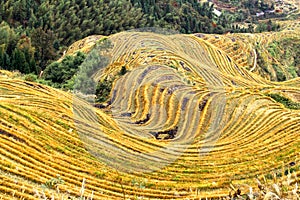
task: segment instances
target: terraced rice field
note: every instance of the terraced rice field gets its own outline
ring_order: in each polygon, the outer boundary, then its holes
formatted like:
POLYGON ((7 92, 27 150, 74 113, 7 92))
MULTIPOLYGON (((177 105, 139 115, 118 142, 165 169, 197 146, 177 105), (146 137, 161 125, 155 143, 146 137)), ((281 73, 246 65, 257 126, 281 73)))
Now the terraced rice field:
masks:
MULTIPOLYGON (((234 60, 235 60, 238 65, 247 69, 252 72, 257 74, 269 80, 275 80, 274 77, 276 77, 276 70, 278 70, 274 65, 289 79, 293 78, 290 73, 289 68, 292 63, 286 62, 292 60, 287 55, 287 60, 280 60, 277 56, 277 58, 268 51, 271 44, 275 42, 279 42, 283 40, 298 41, 300 38, 300 22, 293 20, 295 21, 278 21, 278 23, 282 28, 282 30, 277 32, 268 32, 252 34, 247 33, 245 34, 241 33, 233 34, 218 35, 206 34, 195 34, 197 35, 218 48, 220 48, 234 60), (263 64, 258 62, 259 59, 263 61, 263 64)), ((289 50, 289 46, 284 47, 280 47, 280 51, 279 54, 290 54, 285 52, 285 51, 289 50)))
MULTIPOLYGON (((271 173, 284 173, 293 162, 295 174, 299 176, 300 148, 300 111, 288 109, 265 95, 265 93, 284 93, 297 99, 300 94, 300 78, 281 83, 267 81, 259 76, 246 70, 238 60, 200 35, 165 35, 141 32, 124 32, 107 37, 113 46, 104 53, 111 58, 107 67, 95 71, 93 78, 99 81, 116 77, 107 106, 100 109, 71 93, 61 91, 38 84, 1 76, 0 81, 0 194, 2 199, 39 199, 43 195, 60 199, 65 195, 97 199, 185 199, 216 198, 229 195, 230 185, 241 188, 243 193, 247 193, 250 187, 256 187, 255 178, 265 176, 271 173), (121 77, 119 73, 124 65, 128 72, 121 77), (61 178, 65 182, 56 185, 61 178), (81 190, 83 179, 85 191, 81 190), (59 173, 60 179, 54 179, 59 173)), ((293 175, 290 185, 297 182, 293 175)))

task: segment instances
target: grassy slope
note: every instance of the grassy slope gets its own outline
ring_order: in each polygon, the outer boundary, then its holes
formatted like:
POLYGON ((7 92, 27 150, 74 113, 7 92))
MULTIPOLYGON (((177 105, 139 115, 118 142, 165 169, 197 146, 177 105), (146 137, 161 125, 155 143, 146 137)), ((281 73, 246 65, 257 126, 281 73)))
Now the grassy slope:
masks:
MULTIPOLYGON (((58 185, 61 195, 66 194, 77 197, 93 195, 93 199, 119 199, 133 197, 143 197, 153 199, 174 199, 224 196, 229 194, 231 184, 242 189, 242 193, 247 193, 250 186, 256 187, 255 179, 274 172, 278 173, 287 169, 290 162, 296 162, 294 168, 299 176, 299 133, 300 113, 286 108, 263 94, 268 93, 281 92, 296 98, 299 94, 300 79, 280 83, 268 81, 246 70, 235 55, 226 54, 225 47, 218 49, 208 37, 188 35, 162 36, 154 34, 136 33, 120 33, 109 37, 115 47, 109 52, 113 57, 112 61, 100 78, 109 77, 118 74, 122 66, 126 66, 129 71, 115 83, 114 88, 116 96, 112 104, 116 110, 109 108, 104 110, 96 109, 100 124, 88 125, 90 116, 82 106, 86 104, 70 94, 41 85, 7 77, 9 73, 0 78, 0 141, 0 194, 3 199, 19 198, 34 199, 44 190, 40 186, 53 178, 59 174, 64 183, 58 185), (152 152, 157 151, 159 147, 166 147, 167 142, 154 139, 148 131, 168 131, 176 126, 180 127, 172 144, 184 145, 188 138, 193 138, 179 158, 170 165, 152 173, 127 173, 109 166, 93 157, 87 150, 101 151, 100 160, 103 160, 102 154, 107 153, 108 158, 120 161, 123 153, 115 154, 120 149, 125 149, 127 158, 118 168, 134 167, 134 162, 145 159, 135 151, 149 155, 141 166, 148 165, 151 170, 154 160, 152 152), (210 153, 205 156, 199 156, 199 150, 211 145, 205 136, 212 130, 210 124, 215 124, 219 137, 210 153), (152 108, 154 104, 168 110, 166 119, 159 110, 152 108), (100 139, 111 143, 112 147, 108 146, 104 149, 95 140, 100 139), (133 122, 144 120, 149 111, 153 112, 145 124, 134 124, 133 122), (182 89, 168 93, 168 89, 173 87, 175 81, 182 89), (157 80, 167 74, 173 81, 157 80), (86 180, 85 191, 80 193, 83 178, 86 180), (121 114, 129 111, 135 113, 130 117, 121 114), (74 111, 78 117, 77 127, 74 123, 74 111), (205 100, 206 102, 201 110, 197 109, 205 100), (83 137, 77 134, 83 130, 83 137)), ((176 156, 175 152, 183 150, 176 146, 160 154, 164 156, 176 156)), ((54 190, 45 189, 45 195, 49 197, 52 195, 59 196, 54 190)), ((297 181, 292 177, 291 186, 297 181)))

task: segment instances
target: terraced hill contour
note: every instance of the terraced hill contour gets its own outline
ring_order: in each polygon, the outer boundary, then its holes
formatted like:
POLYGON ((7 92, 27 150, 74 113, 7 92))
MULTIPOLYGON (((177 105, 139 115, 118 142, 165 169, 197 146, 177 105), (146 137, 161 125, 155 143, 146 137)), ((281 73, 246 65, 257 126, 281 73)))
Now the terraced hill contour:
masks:
POLYGON ((58 189, 61 195, 89 197, 96 199, 132 199, 136 198, 153 199, 215 198, 228 195, 230 190, 230 184, 240 188, 244 193, 248 192, 250 186, 256 187, 255 178, 275 172, 279 174, 292 164, 296 175, 291 178, 290 185, 296 184, 299 173, 299 159, 300 139, 299 135, 300 111, 286 108, 265 95, 267 93, 281 93, 290 97, 295 101, 299 101, 300 78, 281 83, 268 81, 249 71, 223 50, 210 43, 200 35, 165 35, 141 32, 124 32, 113 35, 102 41, 110 41, 113 47, 103 52, 111 58, 107 67, 96 70, 92 77, 98 81, 115 79, 108 103, 100 108, 96 108, 76 95, 33 83, 2 76, 0 82, 0 111, 1 115, 0 132, 0 163, 0 194, 3 199, 19 198, 38 199, 41 195, 59 197, 55 190, 47 189, 43 192, 42 187, 58 189), (122 67, 127 68, 127 74, 120 76, 122 67), (84 191, 80 190, 83 179, 85 187, 84 191), (59 178, 54 179, 59 174, 59 178))
POLYGON ((199 34, 203 39, 223 50, 235 60, 239 65, 244 67, 250 71, 259 75, 269 80, 278 80, 282 81, 283 77, 288 80, 299 76, 300 70, 299 61, 294 62, 294 58, 299 57, 299 52, 298 52, 300 41, 300 22, 294 20, 292 21, 286 21, 278 22, 281 26, 283 30, 276 32, 268 32, 252 34, 247 33, 245 34, 229 34, 221 35, 199 34))

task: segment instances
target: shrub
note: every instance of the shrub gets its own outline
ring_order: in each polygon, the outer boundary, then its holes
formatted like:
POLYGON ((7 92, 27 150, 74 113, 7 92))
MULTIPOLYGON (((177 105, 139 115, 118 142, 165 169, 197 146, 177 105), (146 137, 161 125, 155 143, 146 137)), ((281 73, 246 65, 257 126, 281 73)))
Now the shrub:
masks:
POLYGON ((53 82, 56 86, 61 88, 64 84, 68 84, 68 88, 73 87, 73 85, 70 85, 70 82, 68 82, 75 74, 78 70, 79 67, 84 60, 85 58, 85 54, 81 52, 79 52, 74 56, 67 55, 61 62, 55 62, 47 66, 44 72, 44 79, 53 82))

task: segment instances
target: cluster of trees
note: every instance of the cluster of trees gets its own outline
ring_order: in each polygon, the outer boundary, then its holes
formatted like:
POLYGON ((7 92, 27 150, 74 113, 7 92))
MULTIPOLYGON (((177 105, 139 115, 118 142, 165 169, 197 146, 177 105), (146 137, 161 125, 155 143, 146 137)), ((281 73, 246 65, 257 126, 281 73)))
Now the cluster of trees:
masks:
POLYGON ((27 81, 36 82, 51 86, 57 88, 65 90, 71 90, 74 88, 75 80, 78 71, 81 65, 84 61, 86 57, 87 56, 83 53, 79 51, 74 55, 68 55, 64 57, 61 61, 57 61, 52 63, 46 67, 43 73, 39 74, 39 75, 32 73, 26 74, 23 78, 27 81))
POLYGON ((183 33, 193 33, 197 32, 210 33, 223 33, 226 31, 222 29, 227 28, 227 24, 218 24, 213 21, 214 17, 213 9, 213 4, 209 4, 208 2, 201 4, 196 0, 179 0, 181 1, 167 0, 158 1, 150 0, 131 0, 131 3, 136 7, 141 8, 146 15, 147 16, 147 20, 151 26, 160 25, 160 27, 165 27, 177 30, 183 33))
POLYGON ((60 1, 54 0, 6 0, 0 2, 0 6, 1 36, 4 35, 5 39, 0 38, 0 44, 1 48, 0 53, 1 63, 0 67, 3 69, 14 70, 18 70, 24 73, 38 73, 53 61, 57 59, 64 50, 72 43, 89 35, 96 34, 108 35, 125 30, 148 26, 144 13, 139 8, 135 8, 129 1, 125 0, 103 0, 105 1, 77 0, 60 1), (28 41, 29 47, 24 48, 18 44, 20 39, 28 41), (19 66, 20 63, 25 63, 26 66, 19 66), (27 55, 26 48, 28 49, 29 55, 27 55), (16 53, 16 59, 12 58, 16 53), (25 58, 26 62, 23 62, 25 58))
POLYGON ((0 36, 1 34, 0 41, 0 69, 11 70, 18 70, 23 73, 29 73, 34 72, 35 74, 37 70, 36 65, 34 57, 34 48, 31 43, 31 39, 24 35, 20 35, 6 23, 2 22, 0 25, 0 36))
POLYGON ((79 51, 74 56, 68 55, 61 61, 59 62, 54 62, 47 66, 44 72, 44 74, 43 78, 47 81, 53 86, 58 88, 73 89, 74 82, 73 78, 75 74, 76 74, 78 70, 80 65, 83 63, 86 56, 85 54, 79 51))
POLYGON ((49 30, 45 31, 41 28, 33 29, 30 34, 26 34, 26 31, 20 26, 14 28, 11 25, 4 21, 0 22, 0 36, 1 34, 0 43, 0 69, 11 70, 17 70, 24 74, 33 73, 37 74, 45 68, 50 62, 58 57, 58 56, 52 42, 55 37, 53 31, 49 30))
MULTIPOLYGON (((230 16, 235 18, 234 21, 237 22, 258 23, 258 20, 276 18, 285 16, 285 14, 283 13, 276 13, 275 8, 275 2, 263 0, 220 0, 219 3, 221 2, 226 3, 225 7, 229 8, 230 7, 235 8, 234 11, 230 11, 226 10, 223 12, 231 14, 230 15, 230 16)), ((267 29, 263 30, 267 32, 267 29)))

